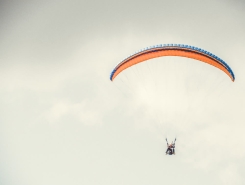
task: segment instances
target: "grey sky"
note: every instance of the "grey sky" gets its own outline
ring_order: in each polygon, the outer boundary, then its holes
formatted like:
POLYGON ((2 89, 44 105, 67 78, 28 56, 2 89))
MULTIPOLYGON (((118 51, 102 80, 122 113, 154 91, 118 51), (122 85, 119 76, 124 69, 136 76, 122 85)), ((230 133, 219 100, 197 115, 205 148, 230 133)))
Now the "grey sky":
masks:
MULTIPOLYGON (((245 66, 244 62, 245 40, 245 3, 241 1, 202 0, 170 1, 70 1, 66 0, 52 1, 29 1, 0 1, 0 8, 0 152, 0 184, 9 185, 26 185, 83 184, 94 185, 127 184, 138 185, 171 183, 176 184, 213 184, 217 185, 230 184, 244 184, 245 154, 244 117, 245 107, 245 66), (196 46, 212 52, 227 62, 234 71, 236 78, 234 83, 230 82, 228 77, 209 66, 194 64, 189 64, 186 73, 181 74, 177 68, 175 73, 180 75, 172 80, 189 79, 184 84, 195 84, 198 86, 183 86, 184 91, 192 88, 199 93, 208 89, 211 95, 202 102, 204 106, 196 109, 193 118, 183 121, 181 116, 189 113, 182 102, 163 99, 157 103, 150 105, 149 100, 153 97, 146 96, 132 83, 133 89, 138 93, 127 95, 120 91, 124 87, 110 82, 109 77, 112 68, 123 59, 134 52, 148 46, 166 43, 182 43, 196 46), (153 125, 157 118, 152 116, 151 111, 159 105, 169 119, 176 120, 170 125, 161 123, 153 125), (165 136, 172 138, 177 135, 177 156, 165 156, 165 136), (212 96, 212 82, 216 80, 221 82, 212 96), (198 73, 209 73, 206 82, 198 73), (199 80, 206 83, 200 86, 199 80), (191 78, 193 74, 201 77, 191 78), (164 107, 165 102, 169 107, 164 107), (184 79, 181 75, 187 75, 184 79)), ((166 70, 164 74, 173 75, 171 71, 166 70)), ((158 116, 163 112, 157 112, 158 116)))

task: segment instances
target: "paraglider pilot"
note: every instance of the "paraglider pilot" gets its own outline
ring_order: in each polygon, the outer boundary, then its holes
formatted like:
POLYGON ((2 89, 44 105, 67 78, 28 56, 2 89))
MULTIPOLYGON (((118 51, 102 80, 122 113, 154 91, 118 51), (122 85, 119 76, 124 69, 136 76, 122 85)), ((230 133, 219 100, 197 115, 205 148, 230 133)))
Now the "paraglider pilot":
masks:
POLYGON ((175 143, 176 139, 175 137, 175 141, 170 144, 168 142, 166 137, 167 146, 166 155, 170 155, 174 154, 175 156, 175 143))

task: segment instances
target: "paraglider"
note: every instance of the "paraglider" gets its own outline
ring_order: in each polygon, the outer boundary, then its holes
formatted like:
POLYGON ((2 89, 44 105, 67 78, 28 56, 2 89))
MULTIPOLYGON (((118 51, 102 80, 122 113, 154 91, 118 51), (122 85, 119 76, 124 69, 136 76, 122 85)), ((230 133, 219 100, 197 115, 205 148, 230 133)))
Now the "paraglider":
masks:
MULTIPOLYGON (((231 80, 233 83, 235 80, 235 76, 232 70, 228 64, 223 60, 215 55, 205 50, 192 46, 180 44, 166 44, 162 45, 159 45, 148 47, 133 54, 128 57, 118 64, 113 70, 110 75, 110 80, 113 81, 119 75, 129 68, 133 66, 151 59, 162 57, 170 56, 179 57, 183 57, 193 59, 197 61, 203 62, 217 68, 226 74, 231 80)), ((166 137, 167 146, 166 155, 175 155, 175 143, 176 139, 171 143, 169 144, 166 137)), ((161 96, 156 96, 157 102, 159 98, 160 99, 170 99, 168 98, 163 98, 162 93, 161 96)), ((142 77, 146 76, 147 75, 138 76, 139 81, 141 81, 142 77)), ((163 109, 157 108, 160 110, 160 114, 164 113, 163 109)), ((167 106, 165 101, 163 106, 167 106)), ((171 82, 172 84, 172 78, 169 78, 171 82)), ((169 89, 165 88, 164 87, 164 91, 169 89)), ((162 80, 159 84, 163 84, 162 80)), ((148 97, 154 97, 153 95, 148 97)), ((182 98, 186 100, 186 97, 182 98)), ((159 123, 163 123, 160 120, 159 123)), ((154 70, 153 74, 156 72, 154 70)), ((175 111, 175 106, 173 110, 175 111)), ((171 119, 174 117, 172 115, 171 119)), ((129 81, 131 80, 129 77, 129 81)), ((160 80, 163 78, 159 78, 160 80)), ((182 99, 180 102, 182 103, 182 99)), ((166 120, 166 115, 165 118, 166 120)))

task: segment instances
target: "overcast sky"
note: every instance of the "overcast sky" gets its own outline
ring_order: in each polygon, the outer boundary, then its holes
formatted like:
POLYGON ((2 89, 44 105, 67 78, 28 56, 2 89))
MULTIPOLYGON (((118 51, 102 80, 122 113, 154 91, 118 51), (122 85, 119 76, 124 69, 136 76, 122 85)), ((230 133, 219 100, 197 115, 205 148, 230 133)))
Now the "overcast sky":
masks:
POLYGON ((244 184, 245 164, 244 160, 245 154, 245 115, 245 55, 245 3, 241 0, 192 0, 112 1, 75 1, 62 0, 52 1, 0 1, 0 8, 0 184, 7 185, 82 185, 150 185, 170 184, 207 185, 244 184), (133 70, 124 76, 118 76, 118 81, 111 82, 108 77, 114 66, 134 52, 149 46, 166 43, 182 43, 199 47, 211 52, 226 61, 234 71, 236 78, 234 83, 222 72, 206 64, 200 64, 189 59, 159 59, 147 69, 143 64, 134 70, 139 70, 141 75, 149 72, 155 75, 150 79, 161 87, 157 94, 147 82, 142 86, 141 78, 136 79, 133 70), (166 146, 165 137, 169 137, 170 141, 177 137, 175 156, 165 156, 166 146), (130 93, 126 90, 129 85, 130 93), (140 88, 149 89, 145 91, 140 88))

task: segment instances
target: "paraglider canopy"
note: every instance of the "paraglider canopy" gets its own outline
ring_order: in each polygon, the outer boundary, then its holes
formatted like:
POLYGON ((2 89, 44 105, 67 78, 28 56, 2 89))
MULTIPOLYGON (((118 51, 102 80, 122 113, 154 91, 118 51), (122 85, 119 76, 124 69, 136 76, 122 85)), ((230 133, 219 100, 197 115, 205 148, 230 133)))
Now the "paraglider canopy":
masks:
POLYGON ((178 44, 165 44, 163 45, 158 45, 147 48, 135 53, 124 60, 115 67, 110 76, 110 80, 113 81, 121 72, 130 67, 144 61, 154 58, 166 56, 174 56, 185 57, 195 59, 199 61, 201 61, 211 65, 221 70, 227 74, 231 79, 232 81, 236 80, 233 72, 229 66, 221 59, 213 54, 207 51, 193 46, 178 44))

